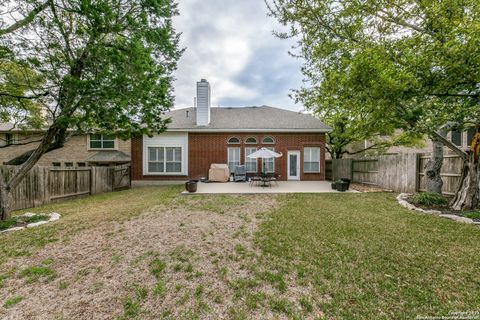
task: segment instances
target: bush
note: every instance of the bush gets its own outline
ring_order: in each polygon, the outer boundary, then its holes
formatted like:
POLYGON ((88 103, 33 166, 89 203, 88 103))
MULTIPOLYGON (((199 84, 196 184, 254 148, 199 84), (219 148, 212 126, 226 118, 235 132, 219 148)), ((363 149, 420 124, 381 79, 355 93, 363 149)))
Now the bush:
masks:
POLYGON ((13 217, 9 219, 2 221, 0 221, 0 231, 8 229, 17 226, 22 226, 22 225, 41 221, 45 221, 49 219, 49 216, 40 214, 35 215, 30 217, 28 216, 21 216, 13 217))
POLYGON ((437 193, 426 192, 422 192, 422 193, 413 194, 412 201, 416 204, 428 206, 444 206, 448 204, 448 199, 442 195, 437 193))
POLYGON ((480 211, 475 211, 477 212, 470 212, 466 214, 465 213, 465 217, 472 219, 480 219, 480 211))
POLYGON ((0 221, 0 231, 8 229, 12 227, 16 226, 17 222, 16 219, 6 219, 8 220, 0 221))

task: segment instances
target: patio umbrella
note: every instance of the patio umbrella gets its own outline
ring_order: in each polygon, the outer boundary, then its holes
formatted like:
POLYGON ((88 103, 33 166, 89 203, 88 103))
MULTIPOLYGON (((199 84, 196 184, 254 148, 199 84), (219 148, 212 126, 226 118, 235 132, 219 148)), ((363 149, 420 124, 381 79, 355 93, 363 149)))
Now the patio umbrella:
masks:
MULTIPOLYGON (((263 159, 278 158, 282 156, 282 153, 278 153, 263 147, 263 148, 260 149, 248 155, 247 157, 251 159, 256 159, 261 158, 263 159)), ((265 172, 265 162, 263 165, 263 172, 265 172)))

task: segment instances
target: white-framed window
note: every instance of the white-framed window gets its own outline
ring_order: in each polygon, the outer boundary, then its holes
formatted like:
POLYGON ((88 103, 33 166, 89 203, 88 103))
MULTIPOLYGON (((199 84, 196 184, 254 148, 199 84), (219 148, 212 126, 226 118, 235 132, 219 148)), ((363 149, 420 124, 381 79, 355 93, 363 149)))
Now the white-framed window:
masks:
POLYGON ((148 147, 148 160, 147 167, 148 173, 182 173, 182 147, 148 147))
POLYGON ((303 168, 305 173, 319 173, 320 171, 320 148, 318 147, 305 147, 304 150, 304 168, 303 168))
MULTIPOLYGON (((270 158, 266 159, 262 159, 262 170, 265 170, 266 173, 274 173, 275 171, 275 158, 270 158)), ((268 149, 272 151, 275 151, 273 147, 266 147, 266 149, 268 149)))
POLYGON ((263 136, 262 143, 265 144, 275 144, 275 141, 273 137, 269 136, 265 136, 264 138, 263 136))
POLYGON ((257 139, 254 137, 248 137, 245 139, 245 143, 248 144, 255 144, 257 143, 257 139))
POLYGON ((257 149, 256 147, 246 147, 245 150, 245 163, 246 171, 249 172, 257 172, 257 159, 253 159, 246 157, 258 150, 257 149))
POLYGON ((237 137, 230 137, 227 141, 228 144, 238 144, 240 143, 240 139, 237 137))
POLYGON ((110 135, 94 134, 90 134, 89 139, 89 148, 92 149, 115 149, 116 147, 116 140, 115 136, 110 135))
POLYGON ((240 148, 238 147, 229 147, 227 150, 228 155, 227 156, 228 159, 227 159, 230 172, 234 172, 236 166, 240 165, 240 148))

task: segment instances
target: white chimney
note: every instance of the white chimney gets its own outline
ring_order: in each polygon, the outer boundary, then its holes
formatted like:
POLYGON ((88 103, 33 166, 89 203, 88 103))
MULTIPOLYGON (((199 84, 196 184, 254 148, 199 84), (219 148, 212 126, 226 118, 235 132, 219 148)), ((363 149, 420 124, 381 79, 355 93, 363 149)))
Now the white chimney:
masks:
POLYGON ((211 96, 210 86, 207 80, 201 78, 201 82, 197 82, 197 88, 196 111, 196 116, 197 126, 206 126, 210 124, 210 111, 211 103, 210 94, 211 96))

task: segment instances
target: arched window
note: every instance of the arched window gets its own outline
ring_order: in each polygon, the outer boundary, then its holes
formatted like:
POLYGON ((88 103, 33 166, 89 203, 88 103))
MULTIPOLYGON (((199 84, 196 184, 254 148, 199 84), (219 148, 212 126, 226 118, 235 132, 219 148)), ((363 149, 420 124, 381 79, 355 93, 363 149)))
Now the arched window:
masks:
POLYGON ((275 142, 274 138, 270 136, 265 136, 262 141, 263 144, 274 144, 275 142))
POLYGON ((237 137, 230 137, 228 140, 228 144, 238 144, 240 143, 240 139, 237 137))
POLYGON ((254 137, 249 137, 245 139, 245 143, 248 144, 255 144, 257 143, 257 139, 254 137))

